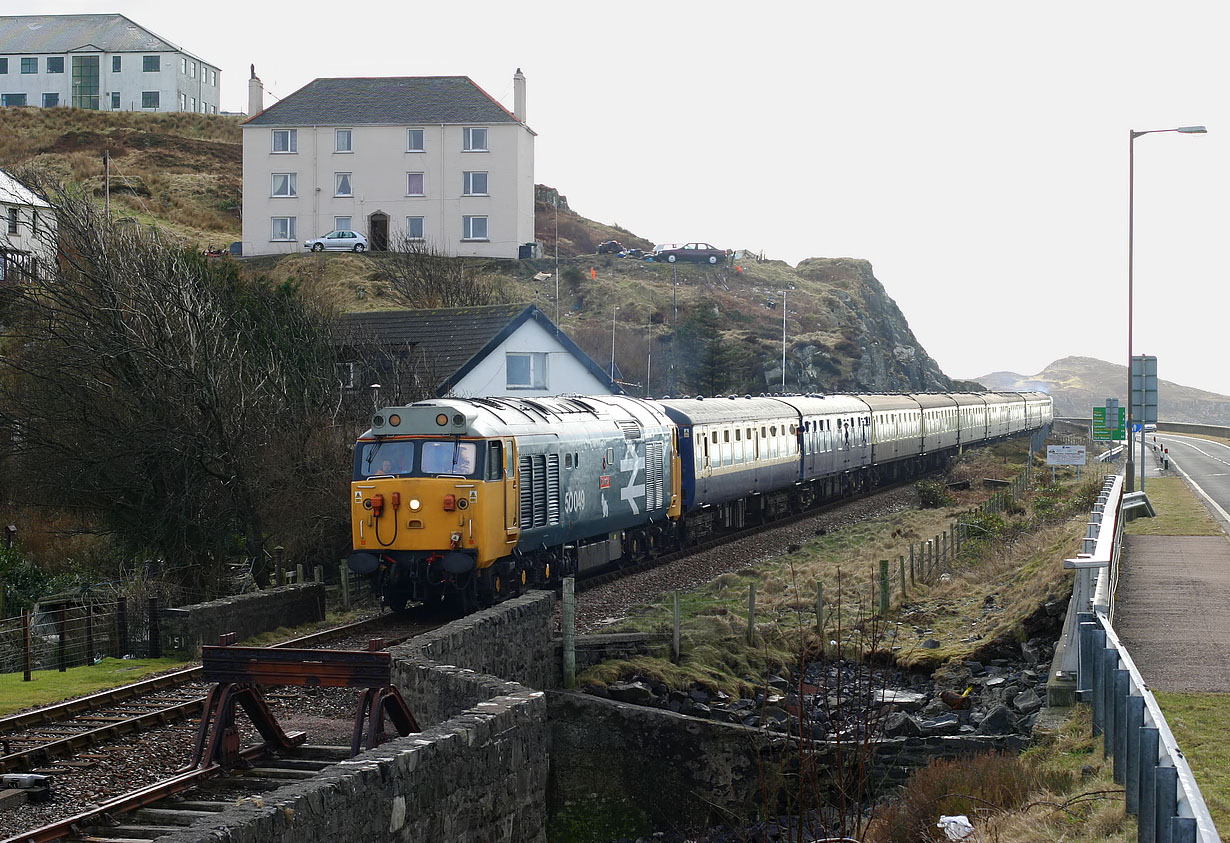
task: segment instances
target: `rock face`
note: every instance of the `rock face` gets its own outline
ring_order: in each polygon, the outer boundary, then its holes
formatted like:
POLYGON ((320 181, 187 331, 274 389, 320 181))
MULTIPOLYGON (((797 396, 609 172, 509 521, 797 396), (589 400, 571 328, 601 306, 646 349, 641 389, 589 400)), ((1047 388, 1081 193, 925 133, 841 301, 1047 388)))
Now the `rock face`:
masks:
MULTIPOLYGON (((829 286, 829 291, 824 298, 828 319, 818 323, 818 327, 827 328, 829 337, 836 333, 838 339, 830 345, 818 336, 814 342, 803 336, 791 348, 787 358, 788 382, 798 381, 804 390, 831 391, 836 387, 861 391, 905 392, 910 391, 951 390, 954 385, 917 341, 900 309, 873 274, 870 261, 850 258, 811 258, 799 264, 795 271, 802 278, 829 286)), ((766 373, 766 384, 774 383, 774 372, 766 373)), ((780 382, 780 362, 775 370, 780 382)))

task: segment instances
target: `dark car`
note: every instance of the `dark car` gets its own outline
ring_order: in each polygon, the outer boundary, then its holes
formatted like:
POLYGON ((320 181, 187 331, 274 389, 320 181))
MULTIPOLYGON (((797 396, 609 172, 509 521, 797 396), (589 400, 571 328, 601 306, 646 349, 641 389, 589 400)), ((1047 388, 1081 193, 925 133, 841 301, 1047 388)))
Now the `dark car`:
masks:
POLYGON ((726 251, 702 242, 692 242, 680 246, 676 245, 662 246, 655 248, 652 259, 657 262, 670 262, 683 261, 706 262, 710 264, 715 264, 726 261, 727 255, 726 251))
POLYGON ((623 251, 624 247, 619 241, 613 240, 608 240, 599 244, 597 248, 597 254, 617 254, 623 251))
POLYGON ((638 248, 630 248, 620 252, 619 256, 623 258, 636 259, 641 259, 645 257, 645 252, 638 248))

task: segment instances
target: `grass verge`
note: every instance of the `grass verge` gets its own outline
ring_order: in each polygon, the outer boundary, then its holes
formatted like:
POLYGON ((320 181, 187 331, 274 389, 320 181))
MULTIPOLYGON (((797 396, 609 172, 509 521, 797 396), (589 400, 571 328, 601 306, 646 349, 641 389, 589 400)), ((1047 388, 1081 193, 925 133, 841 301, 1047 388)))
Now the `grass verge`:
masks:
POLYGON ((63 672, 52 670, 33 670, 31 682, 24 682, 22 673, 0 674, 0 716, 6 716, 33 707, 49 705, 64 700, 94 693, 138 681, 166 671, 186 667, 188 662, 170 658, 124 660, 105 657, 100 664, 72 667, 63 672))
POLYGON ((1210 536, 1223 535, 1223 530, 1209 514, 1203 502, 1181 477, 1163 477, 1149 480, 1145 490, 1158 515, 1153 518, 1138 518, 1125 525, 1125 533, 1133 535, 1210 536))
POLYGON ((1230 721, 1230 694, 1154 692, 1180 749, 1188 760, 1207 806, 1219 831, 1224 834, 1230 830, 1230 746, 1225 742, 1226 723, 1230 721))

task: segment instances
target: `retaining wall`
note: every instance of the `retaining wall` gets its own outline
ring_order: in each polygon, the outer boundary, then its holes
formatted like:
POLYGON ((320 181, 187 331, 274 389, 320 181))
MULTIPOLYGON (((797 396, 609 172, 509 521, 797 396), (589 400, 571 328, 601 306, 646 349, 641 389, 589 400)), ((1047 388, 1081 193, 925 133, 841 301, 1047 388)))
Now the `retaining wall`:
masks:
POLYGON ((496 671, 523 681, 550 685, 556 669, 549 659, 553 626, 554 594, 536 592, 429 632, 393 649, 394 679, 425 731, 383 745, 331 767, 311 779, 247 800, 189 829, 160 839, 167 843, 210 840, 231 843, 337 843, 344 840, 381 841, 443 841, 465 843, 545 843, 549 731, 544 692, 481 671, 496 671))
MULTIPOLYGON (((551 772, 548 796, 552 827, 599 826, 608 838, 641 836, 656 827, 686 829, 756 819, 763 805, 775 813, 786 805, 783 777, 788 776, 797 789, 795 774, 805 757, 816 762, 816 769, 832 771, 838 761, 833 745, 813 743, 802 752, 782 735, 740 725, 711 721, 574 692, 552 691, 547 694, 551 729, 551 772)), ((1026 738, 1015 736, 964 736, 885 739, 876 744, 868 780, 880 787, 902 783, 910 770, 937 758, 1025 748, 1026 738)), ((844 747, 845 763, 853 763, 857 748, 844 747)))
POLYGON ((161 610, 159 614, 163 651, 189 658, 199 657, 201 644, 215 645, 221 633, 236 632, 240 640, 281 627, 292 627, 323 620, 325 610, 325 592, 323 584, 303 584, 263 590, 185 607, 161 610))

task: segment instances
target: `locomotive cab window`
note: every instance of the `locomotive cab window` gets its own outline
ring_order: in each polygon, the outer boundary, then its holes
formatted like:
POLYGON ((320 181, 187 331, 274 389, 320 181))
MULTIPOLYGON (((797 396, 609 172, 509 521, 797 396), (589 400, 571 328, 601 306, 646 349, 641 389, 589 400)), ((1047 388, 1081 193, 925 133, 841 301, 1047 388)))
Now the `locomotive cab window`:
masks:
POLYGON ((368 443, 361 448, 356 475, 359 479, 375 476, 390 476, 406 474, 414 471, 414 443, 406 441, 368 443))
POLYGON ((491 480, 497 480, 502 479, 503 473, 503 466, 502 443, 497 441, 493 441, 488 444, 487 455, 487 466, 486 479, 491 480))
POLYGON ((446 441, 427 441, 422 444, 421 466, 423 474, 448 474, 466 476, 473 476, 476 472, 478 464, 476 458, 478 448, 474 442, 446 441))

